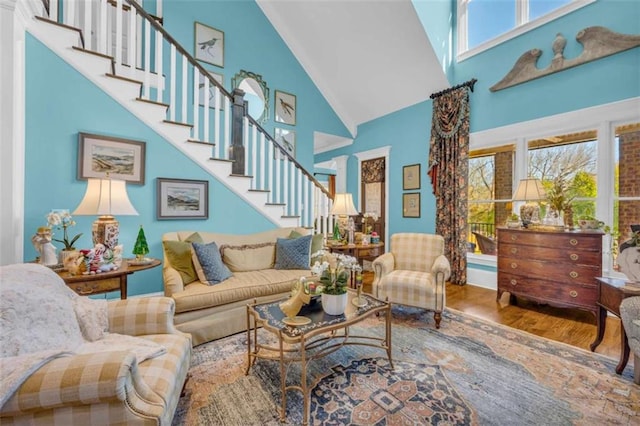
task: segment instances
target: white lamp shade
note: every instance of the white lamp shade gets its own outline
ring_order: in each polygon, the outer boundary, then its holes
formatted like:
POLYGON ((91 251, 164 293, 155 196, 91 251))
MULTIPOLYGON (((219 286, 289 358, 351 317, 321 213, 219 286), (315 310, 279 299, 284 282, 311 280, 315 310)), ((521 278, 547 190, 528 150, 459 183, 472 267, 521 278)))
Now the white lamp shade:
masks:
POLYGON ((89 178, 86 192, 80 204, 73 213, 73 215, 138 215, 138 213, 131 203, 128 196, 126 188, 126 182, 122 180, 102 179, 97 179, 89 178))
POLYGON ((354 205, 351 193, 336 193, 334 199, 334 203, 331 212, 332 215, 345 216, 354 216, 359 214, 354 205))
POLYGON ((546 194, 541 182, 540 179, 530 178, 520 180, 518 187, 513 196, 513 201, 534 201, 543 200, 546 198, 546 194))

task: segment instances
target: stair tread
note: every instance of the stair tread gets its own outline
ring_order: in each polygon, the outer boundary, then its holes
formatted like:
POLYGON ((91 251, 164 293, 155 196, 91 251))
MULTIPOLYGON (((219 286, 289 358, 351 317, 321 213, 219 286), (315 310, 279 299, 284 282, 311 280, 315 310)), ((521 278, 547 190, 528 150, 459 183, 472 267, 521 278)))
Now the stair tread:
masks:
POLYGON ((298 215, 282 215, 281 218, 300 218, 300 216, 298 215))
POLYGON ((113 56, 105 54, 100 53, 95 51, 86 49, 82 47, 75 46, 71 46, 74 50, 89 54, 107 59, 112 61, 114 60, 113 56))
POLYGON ((226 159, 220 158, 210 157, 209 160, 219 161, 224 162, 235 162, 235 161, 230 159, 226 159))
POLYGON ((135 100, 142 102, 158 105, 159 105, 169 109, 170 105, 165 103, 139 97, 135 100))
POLYGON ((35 16, 36 19, 42 22, 44 22, 55 25, 59 27, 67 29, 78 32, 81 42, 82 46, 84 46, 84 39, 82 31, 79 28, 65 24, 52 20, 51 19, 39 16, 35 16))
MULTIPOLYGON (((127 77, 118 75, 111 73, 107 73, 106 76, 108 77, 117 79, 130 82, 136 84, 140 84, 138 85, 142 86, 143 82, 127 77)), ((143 98, 137 98, 137 100, 140 99, 140 100, 143 98)))
POLYGON ((265 189, 263 189, 265 190, 261 189, 249 189, 249 192, 255 192, 268 193, 272 191, 265 189))
POLYGON ((229 176, 231 177, 235 177, 248 178, 253 179, 253 177, 252 175, 236 174, 231 173, 229 176))
POLYGON ((173 124, 182 126, 192 128, 193 126, 192 124, 188 123, 184 123, 175 121, 167 120, 163 120, 163 122, 169 124, 173 124))
POLYGON ((187 139, 187 142, 192 143, 206 145, 214 147, 216 144, 212 142, 204 141, 193 139, 187 139))
POLYGON ((265 205, 270 206, 286 206, 286 204, 284 203, 265 203, 265 205))

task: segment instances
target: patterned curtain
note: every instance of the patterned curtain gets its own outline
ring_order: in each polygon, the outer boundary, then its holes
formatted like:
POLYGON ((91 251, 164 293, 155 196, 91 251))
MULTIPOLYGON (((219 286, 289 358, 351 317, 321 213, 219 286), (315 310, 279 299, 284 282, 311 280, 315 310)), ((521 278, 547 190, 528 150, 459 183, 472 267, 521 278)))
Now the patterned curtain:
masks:
POLYGON ((451 282, 460 285, 466 284, 467 223, 469 132, 469 87, 462 87, 445 93, 434 99, 428 168, 436 201, 436 233, 443 236, 445 241, 445 253, 451 264, 451 282))

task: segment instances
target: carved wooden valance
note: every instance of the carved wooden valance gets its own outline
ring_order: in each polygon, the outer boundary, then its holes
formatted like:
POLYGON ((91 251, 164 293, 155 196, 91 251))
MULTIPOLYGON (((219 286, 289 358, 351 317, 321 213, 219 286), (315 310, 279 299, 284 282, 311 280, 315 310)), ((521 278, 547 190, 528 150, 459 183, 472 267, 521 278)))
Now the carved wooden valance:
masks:
POLYGON ((385 158, 379 158, 362 162, 361 169, 361 179, 363 183, 384 182, 385 172, 385 158))
POLYGON ((585 47, 578 57, 571 59, 566 59, 563 54, 566 43, 565 37, 558 33, 552 45, 554 56, 550 65, 544 69, 539 69, 535 66, 542 53, 541 49, 533 49, 526 52, 518 59, 512 68, 503 79, 489 89, 493 92, 535 79, 580 65, 633 48, 640 46, 640 35, 629 35, 617 33, 601 26, 594 26, 583 29, 577 33, 576 40, 585 47))

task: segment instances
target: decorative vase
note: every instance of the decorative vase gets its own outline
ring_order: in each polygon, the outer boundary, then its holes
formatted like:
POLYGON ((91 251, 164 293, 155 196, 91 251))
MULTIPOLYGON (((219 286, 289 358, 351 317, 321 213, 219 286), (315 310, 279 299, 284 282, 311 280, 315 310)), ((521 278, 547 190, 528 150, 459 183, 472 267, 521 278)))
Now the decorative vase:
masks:
POLYGON ((326 294, 323 293, 321 297, 322 304, 324 312, 330 315, 342 315, 346 309, 348 298, 348 294, 346 293, 340 295, 336 295, 326 294))
POLYGON ((70 249, 64 249, 60 250, 59 255, 59 263, 64 264, 66 259, 70 257, 74 257, 73 258, 77 257, 78 251, 74 248, 70 249))

